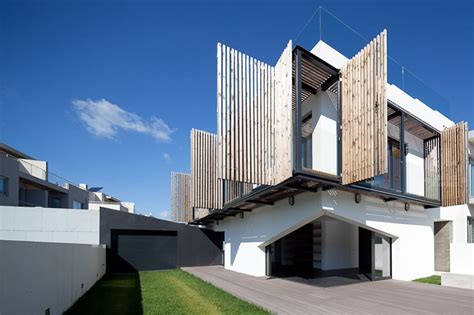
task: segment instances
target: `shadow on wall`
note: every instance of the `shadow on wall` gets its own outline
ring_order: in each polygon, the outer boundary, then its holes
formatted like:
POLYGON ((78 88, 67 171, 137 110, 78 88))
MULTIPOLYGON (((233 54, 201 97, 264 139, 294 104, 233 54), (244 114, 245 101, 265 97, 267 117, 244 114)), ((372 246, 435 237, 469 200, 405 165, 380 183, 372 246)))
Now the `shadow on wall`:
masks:
POLYGON ((129 272, 131 273, 111 274, 107 274, 98 282, 80 299, 67 311, 64 314, 70 315, 77 314, 143 314, 142 298, 140 278, 138 272, 129 272))
MULTIPOLYGON (((240 238, 238 242, 231 242, 231 263, 233 267, 238 252, 241 250, 241 246, 246 243, 252 243, 256 242, 260 243, 266 240, 266 238, 257 236, 252 236, 250 237, 240 238)), ((263 249, 257 246, 256 249, 264 251, 263 249)))

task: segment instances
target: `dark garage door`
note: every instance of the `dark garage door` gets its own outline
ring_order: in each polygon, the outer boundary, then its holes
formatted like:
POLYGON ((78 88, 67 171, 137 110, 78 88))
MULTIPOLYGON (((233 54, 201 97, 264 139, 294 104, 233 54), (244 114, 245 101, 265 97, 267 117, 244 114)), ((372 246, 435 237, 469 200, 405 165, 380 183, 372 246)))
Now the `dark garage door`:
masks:
POLYGON ((112 240, 111 245, 112 255, 112 267, 114 271, 135 271, 172 269, 177 268, 177 231, 155 231, 133 230, 112 230, 111 233, 112 240))

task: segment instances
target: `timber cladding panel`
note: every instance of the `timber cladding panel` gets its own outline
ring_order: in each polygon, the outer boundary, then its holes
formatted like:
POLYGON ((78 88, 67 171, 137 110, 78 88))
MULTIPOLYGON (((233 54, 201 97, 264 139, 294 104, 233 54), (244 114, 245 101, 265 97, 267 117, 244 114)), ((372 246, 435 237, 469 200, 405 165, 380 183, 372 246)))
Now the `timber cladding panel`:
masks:
POLYGON ((463 204, 467 203, 468 196, 467 191, 467 123, 461 122, 454 126, 446 129, 441 132, 441 169, 442 199, 442 206, 450 206, 463 204))
POLYGON ((368 179, 387 172, 387 98, 386 94, 387 76, 387 34, 386 29, 341 68, 342 88, 342 184, 346 185, 368 179))
POLYGON ((192 193, 192 207, 196 208, 213 209, 220 208, 222 191, 221 185, 218 185, 217 172, 217 150, 216 135, 211 133, 195 129, 191 129, 191 171, 192 193))
POLYGON ((220 179, 217 174, 218 170, 217 165, 217 135, 204 131, 192 129, 191 134, 191 179, 192 191, 191 206, 196 209, 223 209, 223 204, 233 200, 252 190, 251 184, 220 179))
POLYGON ((228 181, 273 185, 278 183, 292 176, 292 110, 291 106, 292 98, 292 45, 290 41, 281 56, 276 66, 273 67, 220 43, 217 46, 217 119, 218 177, 228 181))
POLYGON ((191 196, 191 178, 190 174, 181 173, 175 172, 171 172, 171 216, 173 221, 180 222, 188 222, 192 221, 191 196))

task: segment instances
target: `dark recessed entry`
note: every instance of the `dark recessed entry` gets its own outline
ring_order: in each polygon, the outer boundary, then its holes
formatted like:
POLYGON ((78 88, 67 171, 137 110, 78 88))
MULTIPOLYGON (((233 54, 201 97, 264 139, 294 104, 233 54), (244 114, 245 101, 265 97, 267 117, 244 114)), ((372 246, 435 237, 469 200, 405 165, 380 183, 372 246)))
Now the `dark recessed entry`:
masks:
POLYGON ((177 231, 130 230, 117 230, 111 229, 111 257, 112 261, 111 266, 113 271, 120 272, 154 270, 174 269, 178 267, 177 262, 177 231))

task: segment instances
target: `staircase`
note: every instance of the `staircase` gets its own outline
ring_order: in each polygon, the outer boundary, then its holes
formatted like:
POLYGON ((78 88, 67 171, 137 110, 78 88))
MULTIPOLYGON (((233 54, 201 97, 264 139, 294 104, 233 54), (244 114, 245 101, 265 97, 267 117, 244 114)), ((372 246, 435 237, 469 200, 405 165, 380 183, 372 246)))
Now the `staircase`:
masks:
POLYGON ((321 269, 322 267, 322 257, 321 246, 322 242, 321 239, 322 231, 321 222, 317 220, 313 222, 313 268, 321 269))

